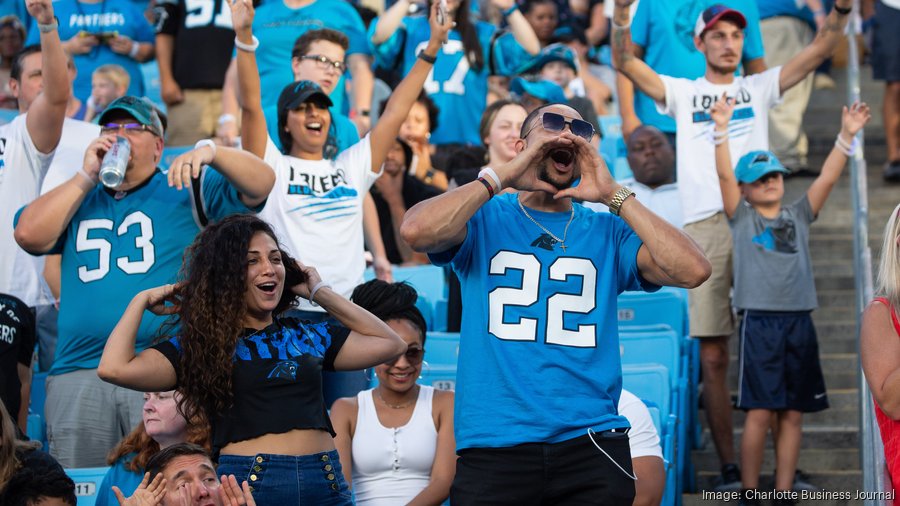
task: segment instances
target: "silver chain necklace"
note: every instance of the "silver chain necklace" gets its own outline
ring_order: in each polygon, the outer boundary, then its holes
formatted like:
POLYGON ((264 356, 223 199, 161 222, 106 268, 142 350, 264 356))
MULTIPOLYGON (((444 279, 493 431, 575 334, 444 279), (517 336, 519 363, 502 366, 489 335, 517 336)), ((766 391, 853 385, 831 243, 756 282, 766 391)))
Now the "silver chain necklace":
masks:
POLYGON ((567 246, 565 245, 568 229, 574 217, 574 205, 572 205, 569 219, 565 227, 563 238, 561 239, 554 234, 531 216, 522 203, 518 194, 516 198, 519 207, 526 217, 551 237, 559 243, 564 253, 566 252, 567 246))

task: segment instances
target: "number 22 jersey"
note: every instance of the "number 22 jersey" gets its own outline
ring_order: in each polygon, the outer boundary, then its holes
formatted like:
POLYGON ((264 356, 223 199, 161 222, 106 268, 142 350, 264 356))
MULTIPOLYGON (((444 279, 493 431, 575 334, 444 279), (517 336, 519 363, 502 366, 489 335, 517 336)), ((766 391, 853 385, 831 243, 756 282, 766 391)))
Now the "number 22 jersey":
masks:
POLYGON ((616 413, 622 381, 617 325, 616 296, 624 290, 654 290, 659 288, 643 280, 638 271, 637 254, 643 242, 622 220, 608 213, 597 213, 576 203, 569 231, 565 232, 570 212, 550 213, 527 209, 530 215, 559 238, 565 237, 564 246, 526 217, 517 204, 518 194, 505 194, 492 198, 468 221, 466 240, 454 250, 430 256, 436 264, 450 264, 459 275, 464 303, 458 366, 455 417, 457 449, 477 447, 506 447, 529 442, 556 443, 586 434, 588 427, 598 431, 628 426, 627 420, 616 413))

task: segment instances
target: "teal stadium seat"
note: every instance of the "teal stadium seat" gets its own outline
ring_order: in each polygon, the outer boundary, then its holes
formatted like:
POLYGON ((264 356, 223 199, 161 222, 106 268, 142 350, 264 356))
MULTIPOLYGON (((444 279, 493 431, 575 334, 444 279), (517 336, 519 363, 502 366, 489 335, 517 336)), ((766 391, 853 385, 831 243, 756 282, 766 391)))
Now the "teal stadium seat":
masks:
POLYGON ((180 155, 194 148, 192 146, 168 146, 163 149, 162 157, 160 161, 160 166, 167 171, 173 161, 180 155))
POLYGON ((66 474, 75 482, 75 491, 77 502, 77 506, 94 506, 98 496, 98 490, 104 478, 109 470, 109 467, 99 467, 95 468, 74 468, 66 469, 66 474))
POLYGON ((44 409, 46 398, 46 384, 47 372, 34 372, 32 376, 31 394, 29 408, 29 413, 27 423, 27 435, 29 439, 42 442, 44 450, 47 450, 46 426, 46 422, 44 414, 44 409))
POLYGON ((19 113, 19 111, 15 109, 0 109, 0 125, 9 123, 13 121, 19 113))

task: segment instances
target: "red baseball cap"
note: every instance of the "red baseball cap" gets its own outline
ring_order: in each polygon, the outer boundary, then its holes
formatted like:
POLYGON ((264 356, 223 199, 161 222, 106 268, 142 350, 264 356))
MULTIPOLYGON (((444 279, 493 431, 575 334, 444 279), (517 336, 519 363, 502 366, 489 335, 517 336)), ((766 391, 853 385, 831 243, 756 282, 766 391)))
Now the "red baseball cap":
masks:
POLYGON ((742 13, 736 10, 721 4, 715 4, 702 12, 699 17, 695 25, 694 33, 696 37, 701 37, 703 33, 720 20, 727 19, 736 23, 740 29, 744 29, 747 24, 746 19, 742 13))

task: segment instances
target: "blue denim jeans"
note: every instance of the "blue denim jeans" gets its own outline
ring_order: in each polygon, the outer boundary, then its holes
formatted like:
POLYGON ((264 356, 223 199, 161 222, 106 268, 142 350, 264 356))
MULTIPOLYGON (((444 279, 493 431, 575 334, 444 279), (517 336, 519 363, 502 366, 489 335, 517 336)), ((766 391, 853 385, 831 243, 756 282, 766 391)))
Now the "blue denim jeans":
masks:
POLYGON ((221 475, 234 475, 239 482, 247 480, 252 489, 252 494, 257 504, 285 506, 299 504, 344 506, 353 504, 350 491, 342 473, 337 450, 326 452, 300 456, 261 454, 253 456, 220 455, 217 473, 221 475))

